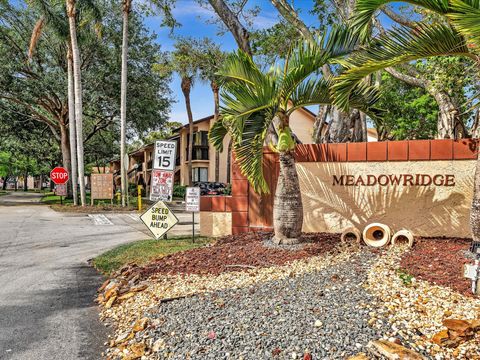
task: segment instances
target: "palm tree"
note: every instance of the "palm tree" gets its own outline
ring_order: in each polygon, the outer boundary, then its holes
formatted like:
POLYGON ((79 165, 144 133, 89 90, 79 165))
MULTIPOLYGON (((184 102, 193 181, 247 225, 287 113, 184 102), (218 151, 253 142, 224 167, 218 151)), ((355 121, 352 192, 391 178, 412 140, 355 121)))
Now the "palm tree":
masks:
POLYGON ((125 169, 124 160, 126 153, 126 104, 127 82, 127 67, 128 45, 128 17, 131 10, 131 4, 132 0, 122 0, 123 10, 123 19, 122 50, 121 80, 121 107, 120 111, 121 115, 121 131, 120 142, 121 184, 122 206, 126 206, 126 197, 128 189, 126 174, 127 169, 125 169))
MULTIPOLYGON (((209 39, 205 38, 200 44, 198 51, 199 65, 199 78, 204 82, 209 83, 214 99, 214 113, 213 124, 218 120, 220 113, 220 97, 219 95, 221 78, 217 74, 225 58, 225 53, 221 51, 220 47, 209 39)), ((215 181, 219 182, 219 171, 220 153, 216 150, 215 167, 215 181)))
POLYGON ((66 0, 67 15, 69 22, 70 39, 72 54, 72 62, 74 82, 75 111, 76 137, 78 168, 78 174, 79 180, 81 205, 86 207, 86 197, 84 173, 84 166, 83 133, 83 117, 82 94, 80 53, 77 40, 76 25, 76 0, 66 0))
MULTIPOLYGON (((264 178, 262 165, 263 149, 268 128, 273 124, 279 134, 277 146, 270 144, 279 154, 280 168, 273 209, 274 235, 273 241, 278 244, 294 244, 300 241, 303 218, 303 210, 298 177, 295 165, 294 154, 296 143, 289 125, 290 115, 301 107, 316 104, 331 104, 332 100, 329 92, 330 80, 313 76, 321 67, 335 57, 346 55, 358 42, 358 38, 343 29, 333 28, 328 38, 321 39, 319 43, 303 42, 289 53, 282 66, 275 66, 265 74, 246 53, 239 51, 228 57, 219 73, 224 79, 222 91, 221 121, 216 122, 210 132, 210 140, 218 150, 222 151, 223 139, 227 133, 231 136, 236 159, 242 172, 248 179, 256 192, 263 193, 270 191, 264 178)), ((350 97, 351 105, 373 116, 377 115, 372 107, 376 99, 376 93, 368 90, 366 85, 359 91, 365 95, 362 99, 355 94, 350 97)))
POLYGON ((192 184, 192 171, 193 149, 193 117, 190 99, 190 93, 198 73, 199 66, 198 63, 198 57, 196 56, 198 49, 198 44, 195 40, 188 38, 182 38, 177 41, 172 59, 172 67, 174 70, 181 78, 181 89, 184 96, 187 113, 189 124, 189 129, 188 158, 188 173, 186 178, 188 186, 192 184))
MULTIPOLYGON (((391 30, 377 38, 372 40, 372 45, 352 56, 348 61, 349 69, 339 76, 336 83, 333 87, 336 104, 347 110, 349 106, 348 101, 350 95, 362 82, 365 77, 374 72, 389 67, 417 60, 438 56, 463 56, 472 60, 480 70, 480 2, 476 0, 412 0, 407 2, 444 16, 446 22, 434 25, 418 24, 416 29, 401 28, 391 30)), ((352 27, 358 31, 361 35, 367 37, 369 32, 369 25, 376 11, 391 0, 357 0, 355 15, 352 20, 352 27)), ((470 219, 473 241, 480 242, 480 157, 477 157, 474 184, 474 191, 470 219)))

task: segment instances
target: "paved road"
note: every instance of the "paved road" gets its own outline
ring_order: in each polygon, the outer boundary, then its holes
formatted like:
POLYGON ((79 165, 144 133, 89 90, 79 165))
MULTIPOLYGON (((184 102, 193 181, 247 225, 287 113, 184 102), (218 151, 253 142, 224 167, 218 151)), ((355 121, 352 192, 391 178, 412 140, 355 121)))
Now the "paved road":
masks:
POLYGON ((101 280, 94 270, 87 265, 87 260, 118 244, 146 238, 146 232, 139 231, 142 227, 135 218, 126 214, 106 215, 113 225, 95 225, 94 220, 86 215, 61 214, 39 204, 40 194, 18 192, 0 197, 0 359, 38 360, 99 359, 106 337, 105 330, 98 320, 97 309, 92 301, 97 287, 101 280))

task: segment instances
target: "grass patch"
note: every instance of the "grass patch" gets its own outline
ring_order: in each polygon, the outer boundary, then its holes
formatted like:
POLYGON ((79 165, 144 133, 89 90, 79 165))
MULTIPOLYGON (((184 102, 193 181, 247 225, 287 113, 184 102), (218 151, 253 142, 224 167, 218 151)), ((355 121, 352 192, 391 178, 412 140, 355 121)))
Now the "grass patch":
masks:
POLYGON ((178 252, 200 247, 208 243, 211 239, 203 237, 195 238, 195 243, 192 243, 191 237, 185 237, 181 236, 165 240, 143 240, 121 245, 110 250, 93 259, 93 264, 96 269, 106 275, 108 275, 129 263, 135 263, 139 265, 145 264, 157 258, 178 252))
MULTIPOLYGON (((61 197, 54 194, 54 192, 48 192, 42 197, 41 202, 48 205, 61 205, 59 204, 68 205, 73 205, 73 197, 68 198, 64 197, 61 202, 61 197)), ((117 202, 117 196, 113 200, 113 206, 111 201, 107 199, 94 199, 94 206, 102 206, 108 208, 113 207, 113 208, 117 207, 121 207, 121 204, 117 202)), ((137 198, 132 196, 129 199, 129 209, 137 209, 137 198)), ((87 206, 90 206, 91 202, 90 194, 86 193, 86 202, 87 206)), ((146 204, 142 204, 142 208, 145 208, 146 204)))
POLYGON ((9 192, 2 190, 0 190, 0 191, 0 196, 5 195, 9 192))

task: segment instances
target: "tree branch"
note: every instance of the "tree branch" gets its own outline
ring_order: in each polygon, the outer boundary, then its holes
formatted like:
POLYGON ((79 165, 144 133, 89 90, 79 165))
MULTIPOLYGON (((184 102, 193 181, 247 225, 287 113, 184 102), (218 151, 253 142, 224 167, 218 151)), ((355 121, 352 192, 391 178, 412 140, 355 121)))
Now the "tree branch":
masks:
POLYGON ((234 37, 240 49, 252 57, 252 53, 249 41, 249 34, 247 30, 241 23, 237 17, 223 0, 208 0, 210 4, 221 19, 230 31, 234 37))
POLYGON ((398 14, 392 10, 389 6, 385 5, 381 7, 382 12, 383 12, 391 19, 399 24, 410 28, 415 29, 418 27, 418 23, 414 21, 412 21, 399 14, 398 14))

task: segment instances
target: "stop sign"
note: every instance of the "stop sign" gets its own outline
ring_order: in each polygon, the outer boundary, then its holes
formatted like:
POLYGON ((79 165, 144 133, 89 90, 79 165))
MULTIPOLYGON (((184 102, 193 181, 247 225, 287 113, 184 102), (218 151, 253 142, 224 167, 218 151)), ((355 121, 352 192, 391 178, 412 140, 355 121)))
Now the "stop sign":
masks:
POLYGON ((62 167, 55 167, 50 173, 50 177, 52 181, 56 184, 64 184, 68 181, 69 177, 68 173, 66 169, 62 167))

